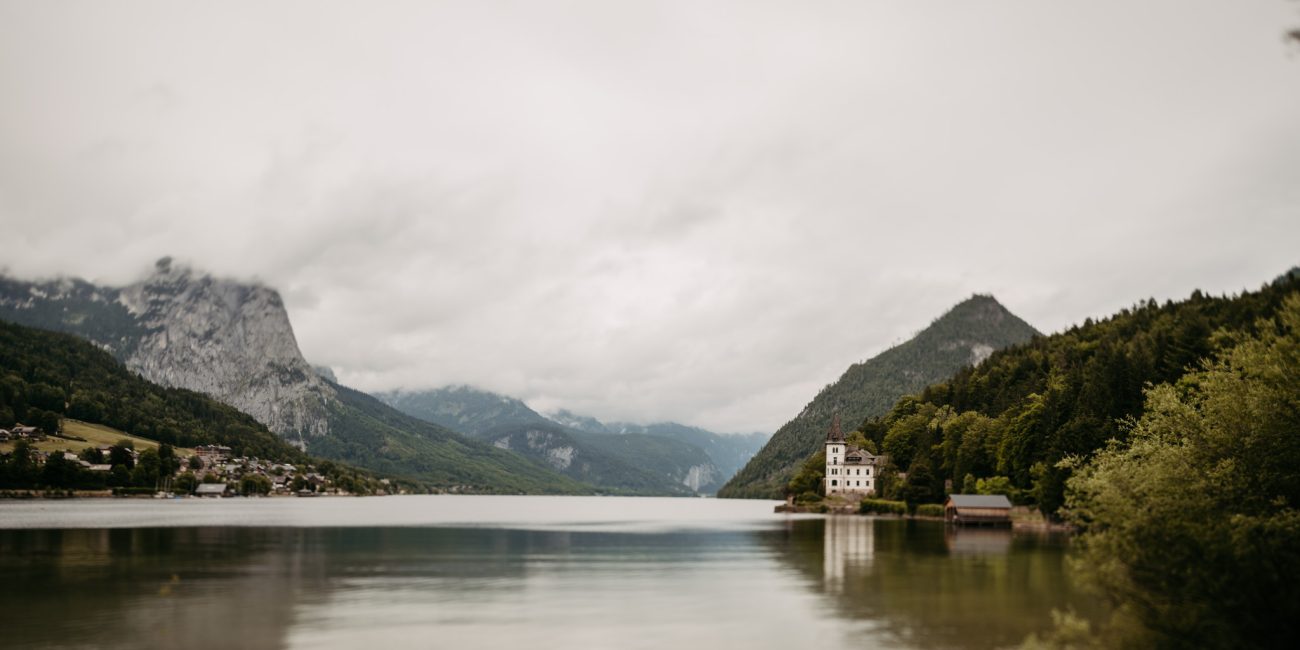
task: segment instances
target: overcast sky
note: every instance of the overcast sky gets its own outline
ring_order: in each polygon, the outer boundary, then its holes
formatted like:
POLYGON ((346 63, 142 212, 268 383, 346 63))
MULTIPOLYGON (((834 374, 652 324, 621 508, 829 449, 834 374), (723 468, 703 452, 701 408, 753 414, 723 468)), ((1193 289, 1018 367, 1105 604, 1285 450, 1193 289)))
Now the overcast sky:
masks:
POLYGON ((990 293, 1043 332, 1113 312, 1140 299, 1254 288, 1300 261, 1300 49, 1283 43, 1283 32, 1300 25, 1300 3, 1283 0, 768 2, 322 2, 0 2, 0 267, 21 278, 69 274, 116 285, 134 280, 165 254, 221 275, 258 279, 281 290, 306 358, 333 367, 343 383, 370 390, 466 383, 519 396, 538 408, 565 407, 605 419, 681 421, 724 431, 775 430, 848 366, 905 339, 970 293, 990 293))

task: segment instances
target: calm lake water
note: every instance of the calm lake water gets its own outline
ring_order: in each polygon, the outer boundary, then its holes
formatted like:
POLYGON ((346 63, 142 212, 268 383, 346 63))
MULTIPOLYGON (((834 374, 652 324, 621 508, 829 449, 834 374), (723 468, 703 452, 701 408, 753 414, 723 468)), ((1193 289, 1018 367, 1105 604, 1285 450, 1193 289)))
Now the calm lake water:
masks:
POLYGON ((1049 625, 1052 608, 1089 610, 1089 601, 1070 586, 1063 539, 986 530, 946 531, 942 524, 861 518, 773 515, 771 502, 700 499, 545 497, 410 496, 353 499, 103 500, 0 502, 0 646, 8 648, 747 648, 991 648, 1015 644, 1049 625))

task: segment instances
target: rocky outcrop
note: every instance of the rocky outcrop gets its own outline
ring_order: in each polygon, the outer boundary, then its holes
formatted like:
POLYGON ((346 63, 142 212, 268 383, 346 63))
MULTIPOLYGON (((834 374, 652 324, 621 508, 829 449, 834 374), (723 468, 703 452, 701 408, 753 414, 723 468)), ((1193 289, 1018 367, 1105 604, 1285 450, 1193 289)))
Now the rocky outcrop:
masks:
POLYGON ((100 287, 78 280, 63 279, 44 283, 27 283, 6 279, 0 286, 0 316, 28 325, 69 332, 89 339, 113 353, 128 367, 154 383, 202 392, 249 414, 275 432, 304 448, 311 437, 329 433, 328 403, 337 397, 333 388, 321 378, 302 357, 281 298, 276 291, 262 285, 215 278, 163 258, 145 280, 120 288, 100 287))

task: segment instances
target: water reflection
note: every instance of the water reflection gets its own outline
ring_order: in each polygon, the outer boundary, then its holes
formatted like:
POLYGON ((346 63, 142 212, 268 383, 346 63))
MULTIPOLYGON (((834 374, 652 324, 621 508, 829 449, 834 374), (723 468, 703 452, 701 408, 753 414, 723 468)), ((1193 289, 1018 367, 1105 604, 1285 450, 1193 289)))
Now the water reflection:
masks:
POLYGON ((874 553, 874 520, 858 517, 835 517, 825 520, 823 534, 823 583, 826 592, 834 594, 843 593, 846 571, 851 567, 854 572, 859 573, 868 570, 874 553))
POLYGON ((1015 536, 1004 530, 949 530, 926 523, 839 516, 835 518, 768 518, 763 525, 609 530, 576 525, 539 528, 399 526, 353 527, 230 527, 0 530, 0 608, 4 621, 0 644, 7 648, 260 648, 457 647, 644 648, 716 646, 758 648, 942 647, 985 648, 1012 645, 1049 624, 1051 609, 1087 604, 1072 590, 1063 566, 1065 547, 1059 539, 1015 536))
POLYGON ((873 622, 873 631, 907 647, 993 648, 1015 645, 1031 633, 1049 628, 1052 610, 1072 608, 1087 615, 1094 613, 1095 603, 1072 586, 1065 565, 1066 544, 1063 538, 1014 534, 1008 530, 948 530, 940 523, 844 517, 792 522, 781 535, 766 537, 785 564, 801 573, 816 591, 826 594, 826 606, 842 619, 873 622))
POLYGON ((945 530, 945 542, 949 552, 955 555, 1005 555, 1010 552, 1014 533, 1009 528, 992 528, 948 526, 945 530))

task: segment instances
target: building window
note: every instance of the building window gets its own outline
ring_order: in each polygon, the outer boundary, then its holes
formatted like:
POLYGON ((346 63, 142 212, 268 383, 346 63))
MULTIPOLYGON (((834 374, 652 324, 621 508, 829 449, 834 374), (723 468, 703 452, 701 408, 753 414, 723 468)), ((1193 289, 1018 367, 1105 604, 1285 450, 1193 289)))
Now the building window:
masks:
POLYGON ((832 487, 837 486, 837 482, 836 480, 832 480, 831 483, 832 487))

